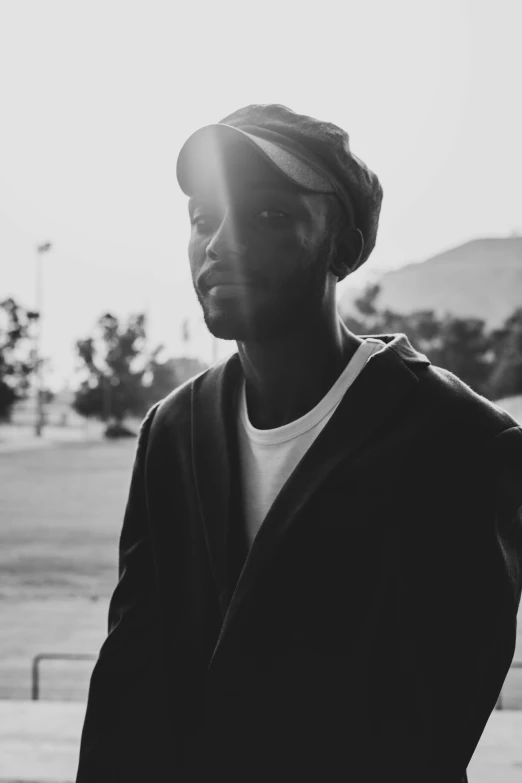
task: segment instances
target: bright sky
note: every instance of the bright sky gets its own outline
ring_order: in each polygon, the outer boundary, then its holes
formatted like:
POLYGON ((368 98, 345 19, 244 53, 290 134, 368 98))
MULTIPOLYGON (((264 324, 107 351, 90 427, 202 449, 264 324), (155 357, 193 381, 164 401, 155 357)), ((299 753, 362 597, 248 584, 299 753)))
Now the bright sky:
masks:
MULTIPOLYGON (((299 112, 337 123, 349 132, 353 150, 379 175, 385 192, 377 248, 363 269, 341 286, 352 285, 381 269, 419 260, 474 237, 522 232, 522 112, 520 100, 522 5, 519 0, 364 0, 353 2, 265 0, 257 4, 229 0, 197 2, 110 0, 0 0, 0 298, 11 294, 29 307, 35 304, 35 245, 51 240, 54 249, 41 257, 44 268, 43 348, 54 368, 51 380, 55 385, 73 374, 73 340, 88 334, 101 312, 111 311, 122 317, 141 309, 148 310, 151 342, 164 342, 171 354, 184 352, 180 322, 189 317, 194 336, 191 352, 209 361, 211 346, 190 281, 187 258, 188 222, 185 199, 175 180, 175 164, 179 148, 192 131, 250 103, 282 103, 299 112)), ((236 346, 229 343, 219 347, 222 355, 236 346)))

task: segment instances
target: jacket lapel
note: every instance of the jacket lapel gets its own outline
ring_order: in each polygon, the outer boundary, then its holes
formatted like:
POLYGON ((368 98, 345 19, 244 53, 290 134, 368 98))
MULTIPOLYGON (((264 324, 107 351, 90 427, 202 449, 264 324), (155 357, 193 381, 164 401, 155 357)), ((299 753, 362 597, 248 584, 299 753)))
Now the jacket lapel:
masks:
POLYGON ((219 595, 220 606, 224 618, 230 601, 227 554, 227 542, 233 493, 238 489, 240 478, 238 471, 233 470, 236 463, 236 438, 235 423, 238 391, 241 374, 239 356, 235 354, 227 360, 213 367, 207 372, 195 379, 192 391, 192 449, 196 487, 209 557, 219 595))
MULTIPOLYGON (((237 615, 239 609, 247 605, 249 595, 260 577, 269 570, 271 560, 281 543, 299 520, 300 513, 335 467, 342 461, 352 460, 357 453, 393 416, 416 388, 418 379, 407 363, 427 366, 429 362, 422 354, 416 353, 404 337, 392 339, 388 336, 378 336, 384 341, 392 343, 372 357, 357 380, 347 391, 338 408, 283 487, 262 524, 247 557, 228 607, 210 665, 213 661, 224 637, 237 615)), ((229 426, 234 433, 232 421, 229 426)), ((209 502, 209 513, 213 505, 209 502)))

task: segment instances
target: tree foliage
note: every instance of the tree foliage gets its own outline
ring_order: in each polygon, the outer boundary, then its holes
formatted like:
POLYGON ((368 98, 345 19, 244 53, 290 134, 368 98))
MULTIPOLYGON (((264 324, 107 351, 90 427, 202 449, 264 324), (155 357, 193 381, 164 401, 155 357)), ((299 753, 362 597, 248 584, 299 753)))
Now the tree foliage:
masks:
POLYGON ((354 303, 356 312, 343 319, 350 330, 358 334, 405 333, 414 347, 427 355, 431 362, 452 372, 479 393, 492 399, 522 394, 522 308, 516 311, 498 331, 487 331, 484 320, 476 318, 462 318, 451 315, 437 316, 434 311, 418 311, 407 314, 400 314, 378 306, 379 284, 368 285, 354 303))
POLYGON ((153 403, 164 396, 177 385, 171 366, 167 367, 157 358, 163 349, 161 345, 150 351, 147 346, 146 318, 144 313, 132 314, 124 324, 109 312, 98 318, 94 335, 77 341, 76 346, 85 377, 75 395, 73 406, 77 412, 84 416, 120 423, 128 416, 142 416, 153 403))
POLYGON ((9 420, 14 403, 25 397, 30 385, 31 376, 37 368, 38 363, 31 346, 32 332, 32 325, 39 317, 38 313, 26 309, 10 297, 0 302, 0 419, 9 420))
POLYGON ((507 319, 502 328, 493 332, 492 339, 492 347, 495 359, 493 371, 491 377, 491 387, 497 398, 516 396, 522 394, 522 308, 519 308, 507 319))

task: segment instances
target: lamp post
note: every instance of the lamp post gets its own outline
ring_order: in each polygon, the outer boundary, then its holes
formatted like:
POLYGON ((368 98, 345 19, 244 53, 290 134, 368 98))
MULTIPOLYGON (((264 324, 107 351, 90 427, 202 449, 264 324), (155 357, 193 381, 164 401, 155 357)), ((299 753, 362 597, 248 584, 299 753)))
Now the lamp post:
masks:
POLYGON ((36 385, 36 404, 35 427, 35 435, 41 437, 44 422, 43 407, 43 361, 40 355, 42 330, 42 309, 43 305, 42 280, 42 272, 41 257, 44 253, 49 252, 52 246, 50 241, 36 246, 36 305, 35 309, 38 314, 38 321, 35 338, 36 385))

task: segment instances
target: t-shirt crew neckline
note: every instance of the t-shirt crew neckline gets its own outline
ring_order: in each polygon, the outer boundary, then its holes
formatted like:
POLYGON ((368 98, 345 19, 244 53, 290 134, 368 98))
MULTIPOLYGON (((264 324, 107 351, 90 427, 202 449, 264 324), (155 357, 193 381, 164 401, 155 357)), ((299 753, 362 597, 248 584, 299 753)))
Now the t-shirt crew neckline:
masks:
POLYGON ((367 337, 357 349, 341 374, 327 393, 314 408, 303 416, 289 423, 273 429, 256 429, 249 420, 246 399, 245 379, 243 379, 240 395, 240 420, 249 438, 256 443, 268 446, 275 445, 294 439, 315 427, 333 408, 339 404, 346 390, 362 369, 372 355, 386 347, 383 341, 367 337))

